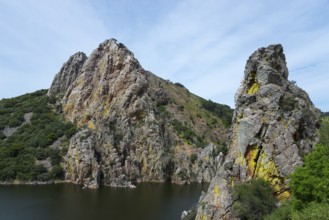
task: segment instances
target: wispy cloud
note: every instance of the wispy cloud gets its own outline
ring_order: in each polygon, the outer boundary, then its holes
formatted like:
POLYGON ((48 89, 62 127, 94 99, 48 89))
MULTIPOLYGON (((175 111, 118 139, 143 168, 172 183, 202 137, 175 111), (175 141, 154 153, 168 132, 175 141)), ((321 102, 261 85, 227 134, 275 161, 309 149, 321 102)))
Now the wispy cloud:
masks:
POLYGON ((105 28, 97 17, 92 14, 96 13, 86 5, 82 4, 77 1, 63 1, 11 0, 6 1, 0 0, 0 27, 1 31, 0 44, 0 68, 1 72, 0 93, 0 97, 8 97, 43 88, 49 87, 51 80, 69 56, 75 52, 81 50, 89 52, 100 42, 106 37, 106 33, 105 28))
POLYGON ((106 38, 114 37, 128 46, 135 54, 145 68, 166 79, 182 83, 193 92, 208 99, 234 106, 234 95, 243 76, 245 62, 251 53, 258 48, 275 43, 282 43, 285 49, 291 79, 307 91, 316 105, 325 111, 329 111, 328 97, 329 91, 329 75, 328 68, 329 46, 327 42, 329 38, 329 3, 325 0, 294 0, 290 1, 276 0, 263 1, 253 0, 232 1, 226 0, 183 0, 179 1, 169 0, 128 0, 116 1, 100 0, 96 1, 86 0, 53 1, 21 0, 0 0, 0 27, 4 34, 0 38, 0 97, 11 96, 49 86, 52 78, 69 55, 79 50, 88 53, 106 38), (18 77, 24 81, 13 88, 13 77, 18 77))
MULTIPOLYGON (((326 21, 329 17, 327 13, 329 7, 327 1, 265 1, 241 1, 237 2, 227 1, 216 1, 208 0, 204 1, 187 0, 179 2, 163 21, 154 25, 144 38, 147 43, 147 48, 137 46, 140 41, 136 42, 135 50, 145 66, 165 78, 184 83, 191 91, 204 97, 234 106, 234 95, 242 77, 245 63, 250 54, 257 48, 275 43, 282 43, 286 51, 288 66, 293 69, 299 68, 299 73, 293 71, 290 78, 295 79, 304 87, 318 106, 325 110, 329 110, 329 106, 317 102, 319 89, 316 85, 324 82, 302 80, 298 75, 302 75, 307 79, 317 75, 329 83, 325 78, 329 79, 329 75, 324 64, 328 62, 327 58, 329 54, 329 44, 326 43, 329 38, 329 27, 326 21), (301 69, 301 68, 312 64, 313 68, 301 69)), ((326 90, 323 86, 320 91, 326 90)))

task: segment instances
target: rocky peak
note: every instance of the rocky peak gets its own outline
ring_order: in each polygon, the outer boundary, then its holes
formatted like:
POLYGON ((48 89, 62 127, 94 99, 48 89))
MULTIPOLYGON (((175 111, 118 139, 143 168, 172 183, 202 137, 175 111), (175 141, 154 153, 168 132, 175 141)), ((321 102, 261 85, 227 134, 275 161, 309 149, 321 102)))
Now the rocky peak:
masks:
POLYGON ((235 96, 236 106, 233 121, 229 152, 223 164, 212 181, 207 193, 200 201, 198 209, 197 219, 231 219, 232 191, 232 186, 237 183, 247 181, 253 178, 262 178, 269 182, 275 190, 278 199, 284 200, 290 197, 289 186, 289 175, 295 168, 303 164, 303 155, 311 150, 318 140, 316 132, 319 122, 320 111, 314 107, 306 92, 288 80, 288 71, 283 50, 281 45, 271 45, 266 48, 260 48, 249 57, 245 68, 244 79, 235 96))
POLYGON ((128 187, 135 182, 148 181, 159 182, 170 181, 178 183, 184 183, 196 181, 209 181, 214 175, 219 159, 214 160, 219 153, 215 145, 201 149, 210 143, 223 143, 228 133, 221 119, 202 107, 202 102, 207 101, 190 93, 181 85, 177 85, 162 79, 143 69, 133 54, 125 46, 114 39, 104 41, 98 46, 84 63, 75 79, 67 89, 61 101, 63 114, 69 120, 78 125, 81 129, 71 140, 65 160, 66 179, 73 182, 83 184, 87 187, 97 187, 99 184, 128 187), (206 125, 216 122, 210 129, 206 125))
POLYGON ((70 57, 68 61, 64 63, 61 69, 58 74, 56 74, 48 93, 49 96, 63 95, 68 89, 69 87, 75 80, 77 78, 84 63, 87 59, 87 56, 82 52, 78 52, 76 53, 70 57))

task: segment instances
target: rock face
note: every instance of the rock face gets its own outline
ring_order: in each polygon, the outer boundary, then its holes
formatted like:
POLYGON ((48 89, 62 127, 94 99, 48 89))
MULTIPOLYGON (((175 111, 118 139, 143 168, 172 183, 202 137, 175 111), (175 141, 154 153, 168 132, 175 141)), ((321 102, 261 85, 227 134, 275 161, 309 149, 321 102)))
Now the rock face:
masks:
POLYGON ((288 71, 286 64, 285 56, 281 45, 271 45, 266 48, 260 48, 249 57, 245 69, 243 81, 235 96, 236 108, 234 113, 230 143, 230 147, 228 155, 212 181, 207 193, 199 201, 196 219, 229 219, 233 218, 231 211, 232 200, 231 196, 233 184, 247 181, 253 178, 262 177, 271 184, 275 190, 278 199, 283 200, 289 197, 288 175, 298 166, 302 165, 304 154, 309 152, 317 141, 316 129, 319 125, 320 111, 314 107, 306 92, 288 80, 288 71))
POLYGON ((77 54, 72 55, 66 63, 64 63, 61 69, 58 74, 57 73, 48 92, 48 95, 53 96, 58 95, 62 95, 67 91, 69 87, 75 80, 77 78, 84 63, 87 59, 87 57, 84 53, 80 52, 75 53, 77 54))
POLYGON ((190 93, 183 87, 162 79, 143 69, 132 53, 122 44, 113 39, 104 42, 94 51, 88 59, 82 54, 73 55, 55 78, 49 93, 54 96, 64 93, 61 103, 65 118, 77 124, 81 129, 71 140, 68 152, 65 158, 66 179, 72 182, 83 184, 87 187, 96 187, 100 184, 112 186, 127 187, 136 182, 147 181, 160 182, 169 181, 179 183, 185 183, 193 181, 210 181, 215 174, 216 167, 219 159, 215 159, 219 152, 214 144, 202 149, 208 143, 216 143, 223 142, 227 138, 228 130, 224 127, 221 119, 201 107, 202 99, 190 93))

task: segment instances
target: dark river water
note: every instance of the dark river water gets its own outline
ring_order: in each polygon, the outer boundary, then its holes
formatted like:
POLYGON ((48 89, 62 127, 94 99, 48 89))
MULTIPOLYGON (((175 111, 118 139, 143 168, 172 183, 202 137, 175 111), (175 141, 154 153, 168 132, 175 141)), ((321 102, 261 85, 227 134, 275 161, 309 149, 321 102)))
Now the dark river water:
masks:
POLYGON ((96 190, 84 190, 79 186, 71 184, 62 184, 31 186, 27 185, 13 186, 6 186, 0 185, 0 220, 102 220, 179 220, 182 211, 188 209, 197 203, 202 190, 205 191, 208 185, 193 184, 181 186, 181 185, 153 183, 144 183, 138 185, 136 189, 130 189, 103 187, 96 190))

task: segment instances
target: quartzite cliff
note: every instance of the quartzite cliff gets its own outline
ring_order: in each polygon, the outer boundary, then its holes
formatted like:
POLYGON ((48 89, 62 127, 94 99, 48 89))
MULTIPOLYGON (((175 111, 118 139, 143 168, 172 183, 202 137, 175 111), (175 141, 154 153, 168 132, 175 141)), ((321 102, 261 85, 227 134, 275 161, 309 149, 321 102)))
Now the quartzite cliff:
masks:
POLYGON ((235 96, 236 105, 231 132, 230 147, 228 155, 212 181, 207 193, 200 198, 196 219, 200 220, 221 219, 232 219, 231 207, 233 202, 231 196, 233 184, 247 181, 253 178, 263 178, 271 184, 275 190, 277 198, 281 200, 287 199, 290 195, 289 191, 288 176, 295 168, 303 163, 302 159, 304 154, 309 152, 317 141, 316 131, 319 124, 320 112, 313 105, 306 92, 288 80, 288 71, 282 45, 271 45, 266 48, 260 48, 249 57, 245 69, 243 81, 235 96))
MULTIPOLYGON (((223 124, 223 120, 202 107, 202 103, 206 101, 192 94, 180 84, 175 84, 162 79, 143 69, 132 53, 122 44, 113 39, 104 41, 88 58, 82 53, 77 53, 68 60, 56 76, 48 93, 49 96, 57 97, 57 108, 61 110, 67 120, 73 121, 81 130, 71 138, 69 148, 63 164, 65 171, 66 180, 76 183, 83 184, 87 187, 96 187, 100 184, 112 186, 128 187, 137 182, 145 181, 160 182, 169 181, 177 183, 209 181, 215 174, 218 161, 218 148, 213 143, 218 144, 225 142, 228 132, 223 124)), ((228 107, 223 106, 223 111, 231 111, 228 107)))

